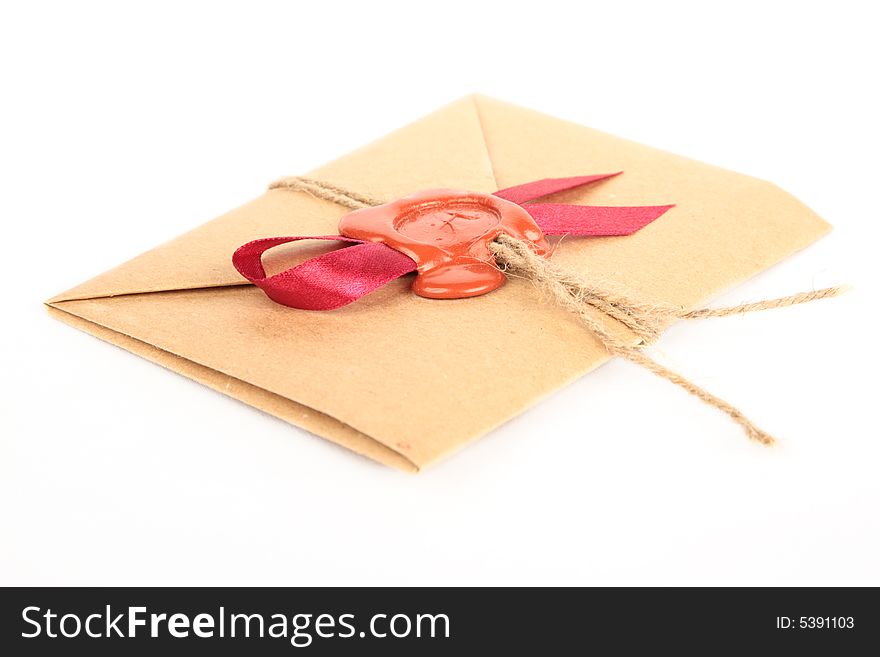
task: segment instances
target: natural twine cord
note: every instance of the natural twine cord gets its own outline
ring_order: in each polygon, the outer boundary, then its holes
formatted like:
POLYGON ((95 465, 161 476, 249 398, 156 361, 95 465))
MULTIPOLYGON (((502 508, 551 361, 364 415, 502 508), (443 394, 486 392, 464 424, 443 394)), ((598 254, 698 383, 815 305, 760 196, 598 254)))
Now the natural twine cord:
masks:
POLYGON ((351 209, 358 209, 380 205, 384 202, 349 191, 331 184, 309 178, 296 176, 280 178, 269 185, 269 189, 286 189, 290 191, 299 191, 308 193, 318 198, 330 201, 351 209))
POLYGON ((502 234, 489 246, 503 270, 523 275, 547 293, 560 305, 575 313, 599 339, 611 354, 622 356, 681 387, 710 405, 727 414, 742 427, 750 438, 766 445, 773 444, 774 438, 756 426, 735 407, 698 386, 684 377, 651 359, 641 350, 658 338, 663 326, 671 320, 730 316, 747 312, 783 307, 836 296, 845 290, 840 286, 752 303, 723 308, 689 311, 671 306, 643 304, 606 290, 598 288, 589 282, 559 268, 553 263, 535 254, 526 243, 502 234), (641 345, 632 345, 608 333, 602 324, 589 311, 592 306, 624 324, 641 338, 641 345))
MULTIPOLYGON (((526 243, 502 233, 489 246, 501 271, 520 275, 530 280, 563 307, 575 314, 600 341, 610 354, 620 356, 644 367, 659 376, 675 384, 726 414, 743 428, 748 437, 765 445, 772 445, 776 440, 755 425, 735 407, 645 355, 643 349, 657 340, 665 326, 677 319, 701 319, 726 316, 784 307, 836 296, 845 291, 845 287, 833 287, 724 308, 708 308, 691 311, 669 305, 639 302, 609 288, 592 283, 577 275, 559 268, 553 262, 535 254, 526 243), (597 310, 623 324, 639 337, 639 343, 632 345, 609 333, 591 309, 597 310)), ((382 202, 321 181, 302 177, 284 177, 272 183, 268 188, 301 191, 352 209, 374 206, 382 202)))

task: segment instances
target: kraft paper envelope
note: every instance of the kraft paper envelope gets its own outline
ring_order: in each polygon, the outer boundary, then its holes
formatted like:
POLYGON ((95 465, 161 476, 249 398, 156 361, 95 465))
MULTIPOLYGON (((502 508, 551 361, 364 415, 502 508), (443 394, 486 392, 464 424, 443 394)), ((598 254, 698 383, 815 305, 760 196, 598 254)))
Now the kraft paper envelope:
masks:
MULTIPOLYGON (((50 312, 65 322, 364 455, 400 469, 415 471, 454 452, 605 361, 609 356, 578 319, 544 299, 528 281, 513 279, 496 292, 469 299, 440 301, 414 296, 409 275, 346 307, 332 311, 301 311, 278 305, 243 280, 231 264, 231 254, 240 244, 265 236, 334 234, 345 208, 300 192, 273 189, 247 204, 48 301, 50 312)), ((770 183, 717 168, 481 96, 465 98, 307 175, 387 201, 426 188, 461 188, 486 193, 536 179, 624 171, 622 175, 582 189, 555 195, 555 201, 596 205, 677 205, 658 220, 629 237, 563 238, 554 257, 560 265, 621 286, 640 299, 695 307, 816 240, 830 227, 803 204, 770 183)), ((278 248, 266 255, 267 269, 274 273, 328 246, 278 248)))

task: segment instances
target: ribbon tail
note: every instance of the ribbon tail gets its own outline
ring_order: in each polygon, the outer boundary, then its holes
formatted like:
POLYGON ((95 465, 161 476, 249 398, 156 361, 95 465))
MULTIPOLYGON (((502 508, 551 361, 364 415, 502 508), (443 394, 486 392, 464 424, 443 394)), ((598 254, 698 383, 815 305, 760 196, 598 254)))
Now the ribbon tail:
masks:
POLYGON ((549 178, 530 182, 496 191, 494 195, 509 201, 520 204, 554 193, 564 191, 620 175, 623 172, 614 172, 616 173, 560 178, 549 178))
POLYGON ((340 236, 318 237, 282 237, 257 240, 241 246, 233 255, 233 264, 245 278, 263 290, 273 301, 286 306, 309 310, 332 310, 346 305, 376 290, 391 281, 415 270, 417 265, 411 258, 381 243, 365 242, 340 236), (274 246, 304 239, 317 239, 343 241, 353 245, 318 256, 272 276, 267 276, 261 261, 262 254, 274 246))
POLYGON ((567 234, 581 236, 620 236, 632 234, 661 216, 674 205, 626 207, 586 206, 563 204, 529 204, 523 206, 535 220, 545 235, 558 235, 567 234))

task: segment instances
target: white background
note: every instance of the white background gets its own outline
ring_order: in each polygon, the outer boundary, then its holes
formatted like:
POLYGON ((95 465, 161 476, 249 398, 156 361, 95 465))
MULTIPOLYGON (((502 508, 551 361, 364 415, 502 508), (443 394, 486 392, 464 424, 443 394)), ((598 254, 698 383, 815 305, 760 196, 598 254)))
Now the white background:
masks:
POLYGON ((716 3, 452 2, 437 3, 335 2, 4 3, 0 16, 0 263, 4 276, 0 332, 0 494, 0 584, 733 584, 880 584, 876 323, 879 185, 876 21, 867 2, 737 2, 724 11, 716 3), (276 176, 306 171, 474 90, 772 181, 798 196, 836 226, 833 235, 719 300, 733 304, 847 281, 857 288, 844 298, 766 314, 674 326, 658 345, 654 355, 737 405, 783 442, 772 451, 752 444, 724 416, 626 361, 610 363, 444 463, 413 477, 382 467, 48 318, 42 300, 254 197, 276 176))

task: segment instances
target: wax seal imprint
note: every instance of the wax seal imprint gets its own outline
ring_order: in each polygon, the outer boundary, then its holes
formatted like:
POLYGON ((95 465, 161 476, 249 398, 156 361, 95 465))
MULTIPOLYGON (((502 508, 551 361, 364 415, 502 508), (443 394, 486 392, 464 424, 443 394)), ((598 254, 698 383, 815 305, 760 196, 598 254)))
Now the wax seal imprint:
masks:
POLYGON ((412 289, 418 295, 431 298, 448 299, 477 296, 494 290, 505 282, 505 276, 497 267, 488 244, 502 233, 530 243, 538 255, 548 255, 548 246, 541 230, 525 209, 517 204, 492 195, 449 189, 423 190, 383 205, 357 210, 342 217, 339 226, 340 234, 350 238, 383 243, 411 257, 417 264, 417 276, 412 289))

